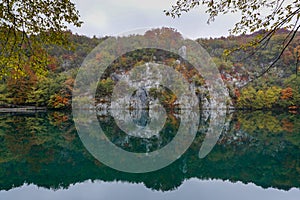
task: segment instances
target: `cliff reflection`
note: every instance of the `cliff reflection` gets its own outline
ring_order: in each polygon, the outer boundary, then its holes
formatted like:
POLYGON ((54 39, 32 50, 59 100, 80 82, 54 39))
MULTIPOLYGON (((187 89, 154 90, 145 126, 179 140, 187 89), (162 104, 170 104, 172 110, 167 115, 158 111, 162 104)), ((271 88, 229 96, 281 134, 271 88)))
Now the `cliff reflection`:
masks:
MULTIPOLYGON (((71 114, 67 113, 49 112, 49 113, 29 115, 4 114, 0 115, 0 190, 8 190, 26 183, 32 183, 42 187, 56 189, 87 180, 101 180, 110 182, 115 180, 133 183, 143 183, 148 188, 165 191, 177 188, 186 179, 194 177, 201 179, 220 179, 247 183, 251 182, 264 188, 273 187, 288 190, 293 187, 300 188, 300 131, 300 116, 296 114, 282 114, 267 112, 234 113, 230 115, 226 115, 223 122, 218 123, 218 117, 202 113, 197 134, 194 141, 190 147, 180 158, 170 165, 157 171, 143 174, 133 174, 116 171, 104 165, 93 157, 84 147, 76 131, 71 114), (199 158, 199 152, 206 138, 212 138, 216 144, 207 155, 199 158), (216 136, 208 137, 208 131, 213 128, 221 131, 216 136), (213 123, 218 127, 212 127, 213 123)), ((148 138, 139 138, 135 135, 127 135, 121 132, 117 125, 114 117, 108 113, 98 115, 99 124, 105 129, 106 136, 117 145, 127 150, 144 152, 152 151, 169 143, 176 132, 180 119, 174 114, 167 114, 163 129, 159 133, 148 138)), ((151 116, 134 113, 136 123, 142 127, 152 119, 142 119, 138 116, 151 116)))

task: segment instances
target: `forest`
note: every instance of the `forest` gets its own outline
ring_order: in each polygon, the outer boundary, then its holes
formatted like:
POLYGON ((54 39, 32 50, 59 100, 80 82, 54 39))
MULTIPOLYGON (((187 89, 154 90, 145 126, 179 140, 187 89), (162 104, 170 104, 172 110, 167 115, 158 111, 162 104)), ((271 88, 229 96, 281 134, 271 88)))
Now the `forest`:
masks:
MULTIPOLYGON (((291 112, 298 112, 300 103, 300 79, 299 75, 300 67, 299 63, 300 47, 300 33, 296 34, 295 38, 282 55, 271 70, 264 74, 264 69, 269 66, 280 52, 282 44, 289 32, 283 29, 275 34, 268 43, 262 48, 253 50, 248 48, 238 49, 243 44, 254 39, 260 33, 258 32, 248 35, 231 36, 227 37, 198 39, 196 41, 208 52, 217 66, 222 78, 228 89, 232 103, 231 107, 234 109, 253 110, 268 110, 275 109, 288 110, 291 112), (238 50, 229 51, 236 48, 238 50)), ((24 66, 25 74, 19 75, 17 71, 12 71, 12 76, 2 78, 0 82, 0 107, 12 108, 16 107, 25 106, 45 107, 49 109, 70 110, 72 103, 72 94, 74 82, 79 69, 84 59, 99 43, 107 38, 88 37, 67 32, 70 46, 68 47, 57 45, 44 45, 44 48, 47 53, 47 62, 45 63, 45 71, 41 74, 37 74, 29 67, 24 66)), ((123 56, 111 65, 112 69, 124 71, 135 65, 151 61, 149 55, 142 55, 144 52, 134 52, 123 56)), ((105 77, 97 84, 97 93, 96 97, 109 97, 113 90, 115 82, 109 74, 105 77)), ((176 62, 176 58, 165 55, 161 56, 161 52, 152 52, 151 56, 156 55, 156 57, 160 56, 160 62, 176 68, 180 68, 181 63, 176 62)), ((159 96, 165 105, 172 104, 176 98, 172 93, 165 92, 161 94, 156 91, 151 91, 152 96, 159 96)), ((178 34, 175 30, 168 28, 163 28, 161 31, 157 30, 148 31, 148 35, 156 33, 166 38, 178 34)), ((201 85, 205 84, 202 78, 192 76, 193 81, 201 85)), ((191 71, 186 70, 182 70, 185 76, 190 76, 191 71)), ((103 55, 96 55, 97 58, 100 62, 103 55)))

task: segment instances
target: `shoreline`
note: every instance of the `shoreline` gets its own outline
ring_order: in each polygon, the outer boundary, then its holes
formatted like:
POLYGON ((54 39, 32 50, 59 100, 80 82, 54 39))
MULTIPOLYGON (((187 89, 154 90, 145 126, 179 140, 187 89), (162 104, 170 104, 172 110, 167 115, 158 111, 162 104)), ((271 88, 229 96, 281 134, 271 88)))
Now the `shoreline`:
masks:
POLYGON ((0 107, 0 113, 4 113, 17 112, 46 112, 47 110, 47 108, 46 107, 42 107, 28 106, 21 106, 19 107, 0 107))
MULTIPOLYGON (((43 107, 27 106, 15 106, 16 105, 9 107, 10 106, 2 107, 0 105, 0 113, 5 113, 18 112, 23 113, 46 112, 51 110, 53 109, 47 109, 47 107, 43 107)), ((295 109, 278 108, 266 109, 258 109, 240 108, 231 108, 219 109, 222 110, 226 110, 230 112, 236 112, 240 111, 244 112, 259 111, 281 111, 294 112, 298 112, 300 111, 298 107, 295 109)), ((59 109, 59 111, 70 111, 70 109, 59 109)), ((203 109, 198 109, 203 111, 208 110, 215 110, 213 109, 208 109, 210 108, 205 109, 201 108, 203 109)), ((107 109, 99 110, 95 109, 98 111, 111 110, 116 110, 114 109, 107 109)), ((82 109, 85 110, 95 110, 93 109, 82 109)), ((181 110, 186 110, 184 109, 178 109, 181 110)), ((127 109, 130 110, 132 109, 127 109)), ((147 110, 149 109, 144 109, 147 110)))

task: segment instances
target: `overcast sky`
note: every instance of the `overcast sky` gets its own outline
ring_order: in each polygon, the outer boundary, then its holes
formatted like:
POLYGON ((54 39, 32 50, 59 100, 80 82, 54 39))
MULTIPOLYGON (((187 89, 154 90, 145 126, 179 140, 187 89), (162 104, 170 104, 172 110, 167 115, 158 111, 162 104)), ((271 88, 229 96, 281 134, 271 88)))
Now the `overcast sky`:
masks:
POLYGON ((177 0, 73 0, 77 6, 77 8, 80 12, 81 20, 85 22, 81 28, 75 28, 71 27, 72 31, 82 35, 102 37, 102 36, 113 35, 139 28, 151 28, 162 27, 162 26, 175 28, 185 36, 195 39, 195 38, 206 37, 206 38, 213 37, 228 36, 228 31, 238 19, 238 15, 227 15, 218 17, 215 22, 209 25, 206 23, 209 15, 205 14, 205 9, 196 9, 188 13, 184 14, 179 18, 174 19, 165 15, 163 10, 171 8, 171 5, 177 0))

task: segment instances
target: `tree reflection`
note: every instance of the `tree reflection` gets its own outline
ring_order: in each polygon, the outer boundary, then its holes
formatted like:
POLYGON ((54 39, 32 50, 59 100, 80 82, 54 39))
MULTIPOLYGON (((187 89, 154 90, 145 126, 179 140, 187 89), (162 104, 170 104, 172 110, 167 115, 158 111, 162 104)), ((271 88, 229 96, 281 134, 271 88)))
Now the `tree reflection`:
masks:
MULTIPOLYGON (((300 169, 299 165, 300 161, 300 116, 296 114, 264 112, 238 112, 227 116, 216 144, 210 153, 202 159, 198 157, 199 151, 206 137, 211 117, 202 114, 197 135, 191 146, 180 158, 170 165, 155 172, 139 174, 133 174, 116 171, 104 165, 93 157, 83 146, 76 132, 70 113, 53 113, 22 115, 0 115, 0 189, 8 190, 26 183, 32 183, 42 187, 56 189, 87 180, 101 180, 110 182, 116 180, 133 183, 142 183, 148 188, 165 191, 176 189, 186 179, 195 177, 199 179, 215 179, 228 180, 232 182, 240 181, 246 183, 251 182, 264 188, 273 187, 288 190, 293 187, 300 188, 300 169)), ((171 116, 169 121, 167 120, 165 125, 175 129, 178 122, 171 116)), ((116 126, 111 123, 112 118, 101 116, 101 120, 108 126, 116 126)))

